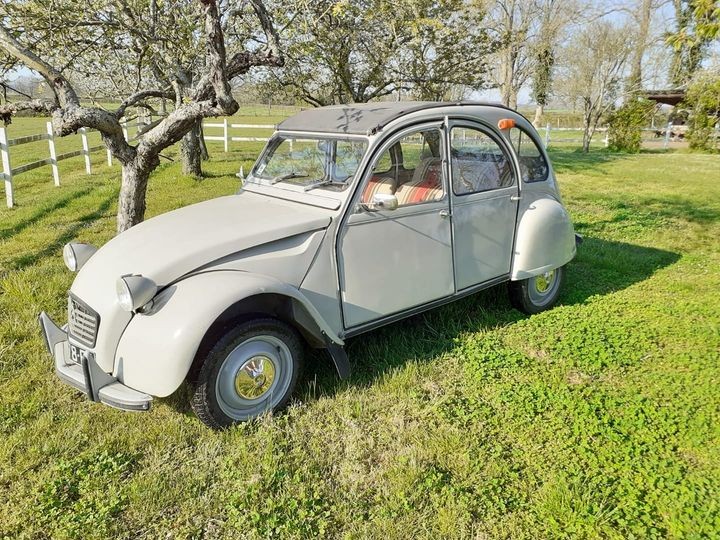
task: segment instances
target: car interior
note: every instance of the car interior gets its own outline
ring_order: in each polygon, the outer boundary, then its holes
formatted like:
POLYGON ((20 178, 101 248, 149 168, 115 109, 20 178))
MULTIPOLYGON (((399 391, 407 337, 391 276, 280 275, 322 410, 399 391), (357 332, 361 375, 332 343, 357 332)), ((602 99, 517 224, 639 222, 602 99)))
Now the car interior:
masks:
POLYGON ((392 194, 397 197, 399 206, 422 203, 441 199, 443 196, 440 148, 440 133, 436 130, 429 130, 418 133, 422 138, 421 143, 409 144, 406 138, 395 143, 381 157, 376 164, 371 178, 363 191, 362 203, 371 203, 375 194, 392 194))

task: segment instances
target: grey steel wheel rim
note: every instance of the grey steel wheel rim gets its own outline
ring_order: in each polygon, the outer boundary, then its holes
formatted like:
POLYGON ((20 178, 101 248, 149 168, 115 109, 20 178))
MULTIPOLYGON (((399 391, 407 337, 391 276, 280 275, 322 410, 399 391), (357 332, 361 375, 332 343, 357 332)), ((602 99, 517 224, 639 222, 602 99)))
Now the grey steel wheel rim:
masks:
POLYGON ((236 420, 248 419, 271 409, 277 405, 286 393, 292 380, 293 364, 292 355, 289 348, 281 339, 267 335, 253 337, 243 342, 230 352, 223 362, 216 377, 215 392, 217 402, 221 410, 229 417, 236 420))
POLYGON ((559 284, 559 279, 560 269, 554 269, 529 279, 528 282, 528 294, 531 301, 536 306, 541 307, 551 302, 555 297, 559 284))

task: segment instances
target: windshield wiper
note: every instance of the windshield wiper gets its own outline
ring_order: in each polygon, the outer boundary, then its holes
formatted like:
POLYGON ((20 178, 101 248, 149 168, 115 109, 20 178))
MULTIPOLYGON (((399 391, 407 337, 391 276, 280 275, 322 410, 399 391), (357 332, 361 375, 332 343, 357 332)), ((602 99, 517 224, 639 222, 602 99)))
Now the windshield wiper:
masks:
POLYGON ((304 187, 304 191, 306 192, 316 188, 328 185, 334 185, 343 186, 347 184, 344 182, 340 182, 329 179, 323 179, 325 180, 320 180, 314 183, 309 184, 304 187))
POLYGON ((302 178, 306 178, 310 175, 294 172, 283 175, 275 176, 270 180, 270 184, 273 185, 279 182, 291 179, 302 178))

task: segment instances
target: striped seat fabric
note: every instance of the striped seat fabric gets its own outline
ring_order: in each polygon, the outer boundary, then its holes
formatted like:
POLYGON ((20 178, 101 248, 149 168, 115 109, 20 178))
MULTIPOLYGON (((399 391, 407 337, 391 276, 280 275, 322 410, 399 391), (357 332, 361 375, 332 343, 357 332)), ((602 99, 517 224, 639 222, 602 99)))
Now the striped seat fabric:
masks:
POLYGON ((441 160, 438 158, 429 158, 422 161, 416 169, 412 179, 398 188, 396 192, 399 205, 406 205, 423 203, 442 199, 443 195, 441 168, 441 160))
POLYGON ((372 202, 374 195, 379 194, 386 194, 390 195, 393 194, 393 179, 389 177, 372 176, 365 188, 362 195, 361 202, 364 204, 368 204, 372 202))

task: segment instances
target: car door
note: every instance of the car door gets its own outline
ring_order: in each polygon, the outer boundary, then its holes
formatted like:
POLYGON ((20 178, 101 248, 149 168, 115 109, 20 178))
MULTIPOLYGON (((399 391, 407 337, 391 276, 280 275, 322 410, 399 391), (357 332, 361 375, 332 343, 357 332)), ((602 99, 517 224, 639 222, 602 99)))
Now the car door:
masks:
POLYGON ((504 140, 489 128, 467 121, 456 120, 450 122, 448 144, 452 192, 451 199, 456 288, 459 291, 510 273, 519 191, 513 160, 504 140))
POLYGON ((438 122, 408 129, 393 137, 380 148, 360 184, 355 207, 343 225, 338 240, 338 266, 344 324, 348 329, 454 294, 454 288, 448 186, 444 154, 446 148, 442 124, 438 122), (379 196, 395 196, 398 208, 391 210, 374 207, 373 202, 379 196))

